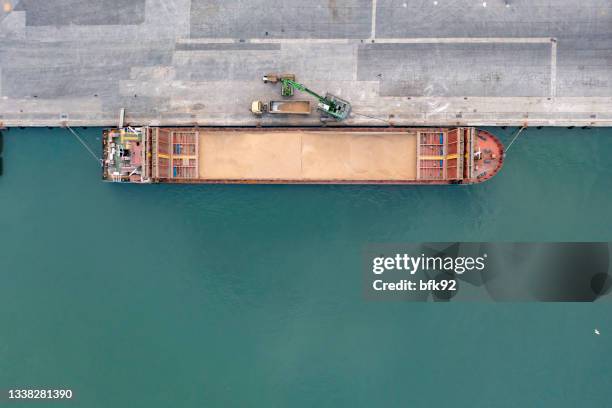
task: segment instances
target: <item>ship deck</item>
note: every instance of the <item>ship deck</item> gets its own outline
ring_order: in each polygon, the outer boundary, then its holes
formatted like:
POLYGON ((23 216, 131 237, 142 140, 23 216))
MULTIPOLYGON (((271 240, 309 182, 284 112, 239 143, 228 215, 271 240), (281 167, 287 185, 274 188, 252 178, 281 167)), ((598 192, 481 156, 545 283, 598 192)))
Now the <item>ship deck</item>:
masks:
POLYGON ((353 183, 379 184, 384 183, 409 184, 471 184, 489 179, 500 170, 503 160, 503 147, 496 137, 485 131, 470 127, 446 128, 238 128, 171 128, 151 127, 137 128, 105 129, 103 140, 103 179, 116 182, 157 183, 353 183))
POLYGON ((416 133, 404 131, 390 132, 279 131, 275 132, 240 131, 199 131, 199 156, 198 165, 199 177, 204 180, 257 180, 270 179, 297 180, 416 180, 416 164, 417 160, 416 133))

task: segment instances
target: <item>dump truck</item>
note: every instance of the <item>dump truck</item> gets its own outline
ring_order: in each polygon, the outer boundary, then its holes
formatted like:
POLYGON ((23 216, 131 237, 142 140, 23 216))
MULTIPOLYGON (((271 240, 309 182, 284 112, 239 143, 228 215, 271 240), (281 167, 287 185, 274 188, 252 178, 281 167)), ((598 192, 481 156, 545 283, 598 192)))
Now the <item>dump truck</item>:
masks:
POLYGON ((311 113, 311 106, 310 101, 302 101, 304 100, 296 101, 269 101, 268 103, 264 103, 261 101, 253 101, 251 107, 252 114, 261 115, 265 113, 278 114, 294 114, 307 115, 311 113))
POLYGON ((341 121, 347 118, 351 110, 351 106, 349 102, 331 94, 327 93, 324 97, 320 95, 301 84, 296 82, 293 80, 281 77, 279 80, 284 88, 289 88, 296 89, 309 94, 316 98, 318 101, 317 109, 321 112, 339 121, 341 121))

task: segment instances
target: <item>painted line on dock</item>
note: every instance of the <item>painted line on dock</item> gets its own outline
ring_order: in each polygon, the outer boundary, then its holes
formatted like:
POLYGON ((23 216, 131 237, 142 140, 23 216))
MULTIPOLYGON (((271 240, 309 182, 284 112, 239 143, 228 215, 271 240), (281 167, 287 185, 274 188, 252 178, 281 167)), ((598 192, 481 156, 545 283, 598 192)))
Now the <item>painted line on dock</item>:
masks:
POLYGON ((471 44, 489 44, 493 43, 506 44, 542 44, 544 43, 553 44, 556 50, 556 39, 549 37, 478 37, 474 38, 464 37, 441 37, 437 38, 382 38, 376 39, 372 38, 364 39, 334 38, 311 39, 291 38, 257 38, 243 39, 221 38, 177 39, 176 43, 181 44, 234 43, 275 44, 337 44, 360 43, 393 44, 460 44, 464 43, 471 44))
POLYGON ((223 38, 198 38, 194 39, 177 39, 175 43, 180 44, 233 44, 238 43, 249 44, 347 44, 351 42, 360 41, 355 39, 332 38, 328 39, 311 39, 289 38, 284 39, 278 38, 255 38, 245 39, 223 38))
POLYGON ((346 44, 359 40, 343 39, 336 38, 324 39, 276 39, 254 38, 246 40, 246 42, 251 43, 257 43, 286 44, 346 44))
POLYGON ((377 0, 372 0, 372 4, 371 23, 371 31, 370 40, 374 40, 376 37, 376 18, 377 0))
POLYGON ((551 42, 551 56, 550 87, 550 98, 556 98, 557 78, 557 39, 553 39, 551 42))
POLYGON ((553 39, 550 37, 477 37, 473 38, 465 37, 443 37, 439 38, 389 38, 375 39, 376 43, 402 44, 400 43, 413 44, 446 43, 450 44, 473 43, 500 43, 515 44, 538 43, 551 43, 553 39))
POLYGON ((230 38, 180 38, 176 40, 176 43, 181 44, 192 44, 215 43, 222 44, 227 43, 235 43, 240 41, 238 39, 230 38))

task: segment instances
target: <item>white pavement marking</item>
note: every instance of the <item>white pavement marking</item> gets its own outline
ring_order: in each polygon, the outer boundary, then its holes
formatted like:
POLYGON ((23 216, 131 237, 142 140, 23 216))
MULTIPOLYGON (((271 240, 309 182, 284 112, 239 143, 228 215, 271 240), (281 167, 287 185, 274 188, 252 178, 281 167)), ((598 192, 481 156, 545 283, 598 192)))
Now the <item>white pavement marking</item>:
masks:
MULTIPOLYGON (((556 43, 554 38, 548 37, 478 37, 474 38, 466 37, 442 37, 438 38, 389 38, 375 39, 375 43, 388 44, 422 44, 445 43, 452 44, 471 43, 476 44, 483 43, 530 44, 552 43, 556 51, 556 43)), ((360 43, 368 42, 374 38, 365 39, 332 38, 322 39, 280 38, 273 39, 271 38, 257 38, 243 39, 221 38, 178 39, 176 42, 180 44, 233 43, 277 44, 337 44, 360 43)))
MULTIPOLYGON (((358 51, 359 51, 358 47, 352 47, 353 49, 353 68, 352 79, 355 81, 359 80, 358 79, 358 56, 359 58, 358 51)), ((1 75, 0 77, 0 88, 1 86, 1 75)))
POLYGON ((177 44, 232 44, 237 43, 250 44, 330 44, 328 43, 337 44, 347 44, 352 41, 360 41, 343 38, 315 39, 287 38, 253 38, 247 39, 225 38, 197 38, 193 39, 187 38, 175 40, 177 44))
POLYGON ((256 38, 246 40, 247 43, 270 44, 324 44, 328 43, 339 44, 347 44, 351 41, 348 39, 298 39, 274 39, 256 38))
POLYGON ((551 43, 551 37, 506 37, 508 38, 500 37, 473 37, 475 38, 465 37, 447 38, 441 37, 443 38, 393 38, 377 39, 375 43, 389 43, 393 44, 398 43, 416 44, 427 43, 445 43, 456 44, 463 43, 522 43, 551 43))
POLYGON ((550 87, 550 94, 551 98, 556 98, 557 76, 557 39, 551 39, 551 56, 550 87))
POLYGON ((197 44, 220 43, 220 44, 227 43, 236 43, 240 41, 238 39, 230 38, 202 38, 204 39, 196 38, 195 39, 189 38, 180 38, 176 40, 176 43, 181 44, 197 44))
POLYGON ((371 31, 370 40, 374 40, 376 37, 376 18, 377 0, 372 0, 372 4, 371 25, 371 31))

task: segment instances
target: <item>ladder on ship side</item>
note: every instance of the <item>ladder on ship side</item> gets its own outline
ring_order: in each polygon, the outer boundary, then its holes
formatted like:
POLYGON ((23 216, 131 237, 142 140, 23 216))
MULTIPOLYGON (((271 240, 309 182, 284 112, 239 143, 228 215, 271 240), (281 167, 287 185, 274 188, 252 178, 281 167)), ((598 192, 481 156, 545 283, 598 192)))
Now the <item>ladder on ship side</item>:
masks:
POLYGON ((159 173, 158 160, 159 160, 158 153, 158 147, 159 149, 158 140, 158 129, 155 129, 152 133, 151 137, 152 143, 152 175, 154 179, 160 178, 159 177, 159 173))

